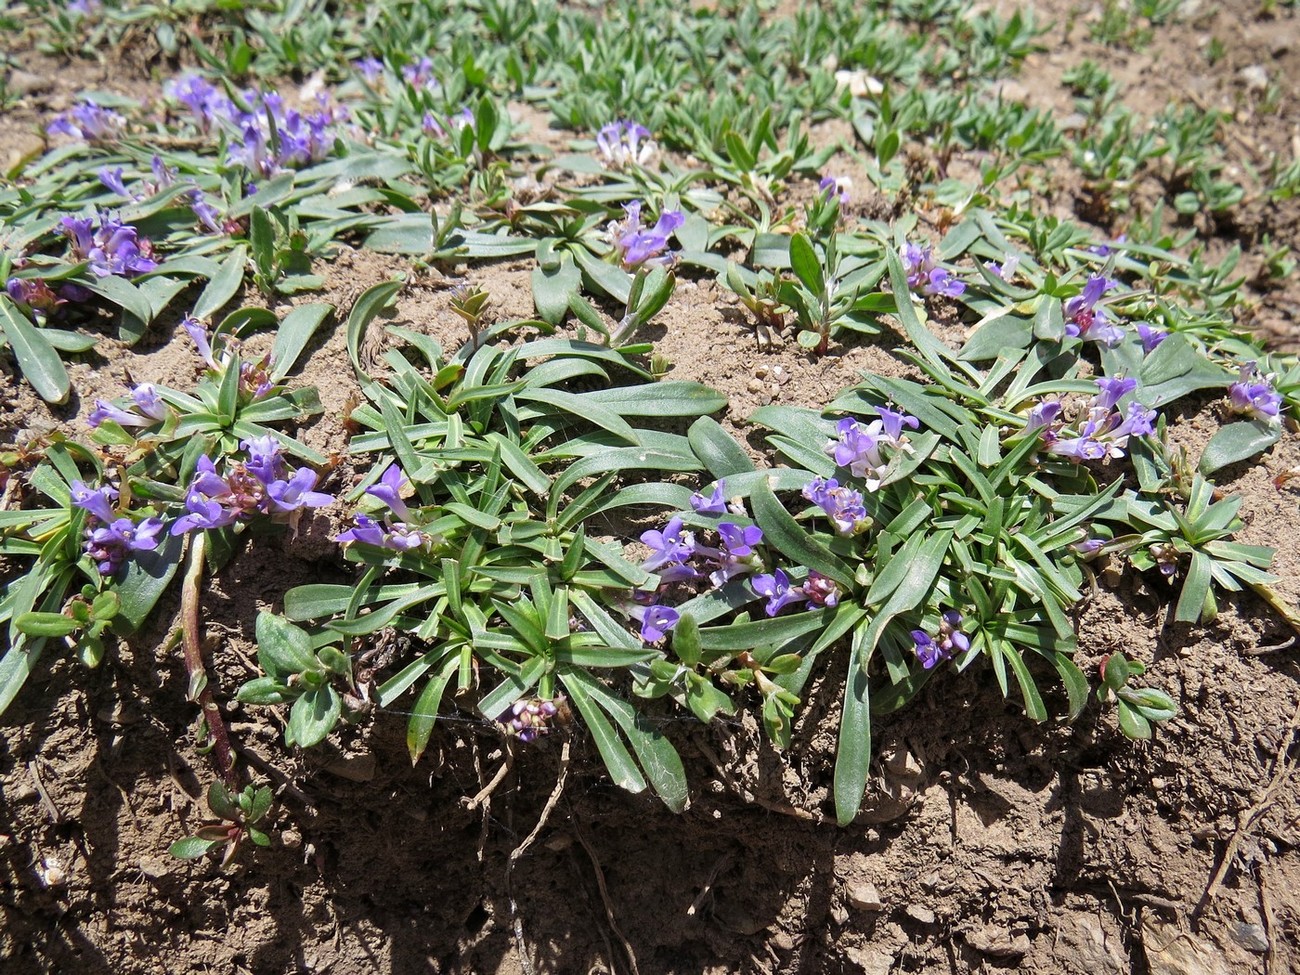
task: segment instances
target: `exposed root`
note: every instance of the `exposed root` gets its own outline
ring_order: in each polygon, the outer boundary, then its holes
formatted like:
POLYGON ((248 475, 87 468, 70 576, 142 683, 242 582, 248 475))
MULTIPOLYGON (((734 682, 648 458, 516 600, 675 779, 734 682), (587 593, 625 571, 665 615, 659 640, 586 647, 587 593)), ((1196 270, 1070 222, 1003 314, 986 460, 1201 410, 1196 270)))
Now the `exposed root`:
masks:
POLYGON ((201 706, 204 721, 212 742, 211 756, 217 773, 229 788, 238 789, 238 783, 231 740, 225 720, 208 679, 203 658, 199 599, 206 545, 206 536, 202 531, 191 536, 182 591, 182 642, 185 662, 189 679, 189 698, 201 706))

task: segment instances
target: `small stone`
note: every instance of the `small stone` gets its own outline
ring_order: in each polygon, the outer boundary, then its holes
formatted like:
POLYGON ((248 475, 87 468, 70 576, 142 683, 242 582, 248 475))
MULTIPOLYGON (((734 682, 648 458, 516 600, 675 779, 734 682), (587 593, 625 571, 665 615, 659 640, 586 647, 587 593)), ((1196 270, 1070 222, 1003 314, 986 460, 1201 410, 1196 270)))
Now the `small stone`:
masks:
POLYGON ((15 70, 9 74, 6 84, 9 93, 16 97, 40 93, 50 90, 53 86, 53 77, 37 74, 21 70, 15 70))
POLYGON ((934 911, 921 905, 911 904, 905 910, 906 916, 912 920, 924 925, 933 925, 936 921, 937 917, 934 911))
POLYGON ((1158 777, 1153 777, 1150 783, 1154 791, 1161 791, 1165 789, 1167 784, 1165 779, 1158 777))
POLYGON ((759 379, 751 379, 747 384, 747 390, 752 393, 758 393, 764 391, 764 385, 759 379))
POLYGON ((861 911, 878 912, 884 910, 885 906, 875 886, 868 882, 863 882, 849 885, 846 891, 846 898, 849 904, 856 909, 861 911))
POLYGON ((138 866, 141 874, 150 879, 156 880, 167 876, 170 871, 171 862, 158 857, 142 857, 139 861, 138 866))
POLYGON ((353 782, 367 782, 373 779, 375 773, 376 761, 374 754, 369 752, 350 756, 341 756, 326 766, 326 771, 353 782))
POLYGON ((1248 66, 1240 70, 1239 76, 1248 90, 1257 91, 1263 91, 1268 87, 1269 81, 1268 74, 1260 64, 1248 66))
POLYGON ((1030 949, 1030 941, 1024 933, 1013 937, 1008 929, 990 925, 965 934, 966 942, 979 953, 993 957, 1004 958, 1015 958, 1024 956, 1030 949))
POLYGON ((298 831, 291 829, 287 829, 281 832, 280 837, 281 842, 284 848, 290 850, 298 850, 302 845, 302 836, 298 831))
POLYGON ((769 373, 769 366, 761 364, 755 368, 754 373, 755 378, 762 379, 766 378, 769 373))
POLYGON ((1233 928, 1231 933, 1234 940, 1244 948, 1252 952, 1262 954, 1267 953, 1270 949, 1270 944, 1265 929, 1259 924, 1237 923, 1233 928))

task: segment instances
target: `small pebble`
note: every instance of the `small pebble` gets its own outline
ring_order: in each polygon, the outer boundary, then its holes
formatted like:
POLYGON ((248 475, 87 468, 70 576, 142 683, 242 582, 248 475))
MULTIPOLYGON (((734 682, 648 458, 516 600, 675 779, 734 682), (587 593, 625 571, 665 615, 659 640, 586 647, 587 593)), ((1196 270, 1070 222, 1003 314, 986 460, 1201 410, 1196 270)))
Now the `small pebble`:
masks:
POLYGON ((905 913, 907 917, 919 923, 926 925, 931 925, 935 923, 936 919, 936 915, 934 911, 921 905, 912 904, 907 906, 905 913))
POLYGON ((846 898, 849 904, 857 910, 875 912, 884 910, 884 904, 876 888, 869 881, 857 884, 851 884, 846 891, 846 898))
POLYGON ((1261 954, 1269 952, 1270 944, 1265 930, 1260 924, 1252 924, 1238 923, 1232 930, 1232 938, 1244 948, 1252 952, 1261 954))

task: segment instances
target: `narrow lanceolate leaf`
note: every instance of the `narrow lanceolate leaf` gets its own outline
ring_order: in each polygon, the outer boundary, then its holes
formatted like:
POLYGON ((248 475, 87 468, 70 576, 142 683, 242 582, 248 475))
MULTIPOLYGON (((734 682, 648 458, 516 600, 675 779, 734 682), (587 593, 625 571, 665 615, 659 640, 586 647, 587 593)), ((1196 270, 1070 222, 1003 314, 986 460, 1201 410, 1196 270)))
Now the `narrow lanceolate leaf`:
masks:
POLYGON ((730 436, 712 417, 702 416, 693 423, 688 432, 689 445, 714 478, 724 478, 730 475, 754 471, 755 467, 750 457, 735 439, 730 436))
POLYGON ((615 784, 628 791, 638 793, 646 788, 647 783, 619 736, 601 709, 591 698, 581 677, 574 678, 580 671, 562 672, 560 677, 574 704, 591 734, 615 784))
POLYGON ((70 393, 70 380, 58 353, 41 332, 25 316, 7 296, 0 294, 0 330, 18 363, 20 372, 43 400, 52 403, 64 403, 70 393))
POLYGON ((326 303, 315 303, 297 307, 291 310, 279 324, 272 350, 272 369, 270 375, 271 380, 277 382, 291 372, 315 332, 334 309, 333 305, 326 303))
POLYGON ((854 584, 854 573, 849 567, 820 542, 809 535, 782 506, 766 483, 754 490, 751 497, 756 523, 764 530, 764 540, 797 564, 816 571, 851 589, 854 584))
POLYGON ((196 318, 203 320, 213 315, 233 299, 243 283, 247 253, 245 245, 238 245, 230 253, 226 259, 222 262, 218 271, 208 282, 196 301, 191 313, 196 318))
POLYGON ((457 669, 457 657, 452 657, 444 666, 441 672, 430 679, 415 702, 408 722, 407 737, 407 744, 412 764, 416 764, 426 749, 435 724, 441 700, 445 690, 457 669))
POLYGON ((864 649, 863 629, 855 634, 848 665, 834 772, 834 795, 837 821, 841 825, 848 825, 856 816, 864 794, 869 772, 872 740, 869 688, 866 665, 869 661, 870 651, 864 649))

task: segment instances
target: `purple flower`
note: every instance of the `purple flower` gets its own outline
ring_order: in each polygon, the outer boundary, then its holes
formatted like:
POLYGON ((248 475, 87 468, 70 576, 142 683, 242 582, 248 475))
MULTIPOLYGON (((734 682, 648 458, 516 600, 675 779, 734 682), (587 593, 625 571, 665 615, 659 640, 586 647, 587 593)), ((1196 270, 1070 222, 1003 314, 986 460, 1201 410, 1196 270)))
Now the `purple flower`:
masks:
POLYGON ((1061 401, 1050 400, 1042 402, 1031 408, 1027 416, 1027 421, 1024 432, 1029 433, 1050 428, 1061 411, 1062 405, 1061 401))
POLYGON ((819 181, 819 191, 826 199, 837 198, 842 206, 847 206, 850 202, 850 189, 853 181, 848 177, 839 177, 827 175, 819 181))
POLYGON ((807 595, 810 604, 809 608, 826 607, 835 607, 838 603, 840 594, 837 582, 811 569, 802 587, 803 592, 807 595))
POLYGON ((866 479, 867 489, 873 491, 878 488, 889 463, 880 451, 883 445, 907 449, 902 427, 919 428, 919 422, 916 418, 881 406, 878 410, 880 417, 865 426, 850 417, 839 420, 836 429, 837 439, 828 441, 824 448, 826 453, 833 457, 837 466, 849 469, 854 476, 866 479))
POLYGON ((818 477, 803 489, 803 496, 820 507, 831 519, 837 531, 843 535, 852 535, 869 528, 870 520, 865 509, 861 492, 839 485, 837 480, 818 477))
POLYGON ((331 495, 313 490, 318 480, 316 472, 306 468, 299 468, 286 480, 276 480, 266 485, 266 495, 269 500, 269 513, 283 513, 295 511, 305 507, 317 508, 332 504, 334 499, 331 495))
POLYGON ((119 498, 119 492, 109 485, 104 485, 97 489, 92 489, 79 480, 73 480, 70 484, 72 504, 86 511, 101 522, 107 523, 114 520, 113 506, 119 498))
POLYGON ((516 701, 498 721, 503 726, 506 733, 514 735, 522 742, 529 742, 549 733, 552 727, 550 722, 559 710, 553 701, 534 698, 516 701))
POLYGON ((965 284, 937 265, 930 246, 920 247, 910 243, 905 243, 901 252, 901 256, 910 289, 922 295, 942 295, 956 298, 965 292, 965 284))
POLYGON ((757 526, 740 527, 728 521, 718 524, 719 548, 710 548, 696 545, 694 554, 707 560, 713 568, 709 575, 710 583, 719 588, 732 578, 751 570, 755 563, 753 546, 760 544, 763 537, 763 531, 757 526))
POLYGON ((207 202, 201 191, 196 188, 187 195, 190 207, 199 223, 206 229, 215 234, 224 234, 224 229, 219 211, 211 204, 207 202))
POLYGON ((1126 243, 1127 239, 1127 234, 1121 234, 1114 240, 1114 246, 1104 243, 1091 246, 1087 249, 1089 253, 1104 258, 1109 256, 1115 250, 1123 250, 1122 245, 1126 243))
POLYGON ((78 260, 88 262, 91 271, 96 277, 119 276, 128 277, 153 271, 159 265, 151 258, 152 246, 147 239, 139 238, 134 227, 125 225, 105 214, 101 214, 98 230, 93 218, 64 217, 60 225, 64 233, 71 240, 73 256, 78 260))
POLYGON ((770 617, 776 616, 784 607, 792 603, 807 600, 809 597, 802 587, 791 586, 789 578, 784 571, 778 568, 771 574, 762 574, 754 576, 749 582, 757 594, 767 598, 766 614, 770 617))
POLYGON ((1122 457, 1124 451, 1114 448, 1099 438, 1103 431, 1101 425, 1095 421, 1090 420, 1085 423, 1074 437, 1053 439, 1047 446, 1049 452, 1079 461, 1104 459, 1109 456, 1122 457))
POLYGON ((188 109, 202 131, 207 133, 220 118, 228 118, 235 109, 233 104, 217 87, 200 76, 191 74, 169 81, 164 87, 165 92, 188 109))
POLYGON ((914 644, 914 651, 923 668, 928 670, 933 668, 939 663, 949 659, 957 653, 963 653, 970 649, 970 639, 959 630, 963 618, 958 612, 950 610, 942 614, 937 639, 923 630, 914 630, 911 634, 914 644))
POLYGON ((608 124, 601 128, 596 137, 596 143, 605 165, 613 168, 622 169, 632 165, 646 165, 656 148, 648 129, 637 123, 625 120, 620 120, 608 124))
POLYGON ((1134 402, 1129 404, 1128 409, 1121 422, 1112 426, 1109 434, 1113 442, 1125 447, 1129 436, 1148 436, 1154 433, 1157 414, 1155 410, 1149 410, 1140 403, 1134 402))
POLYGON ((56 294, 42 278, 18 278, 14 277, 6 281, 5 290, 15 303, 28 306, 37 317, 49 317, 68 299, 56 294))
POLYGON ((1123 330, 1111 320, 1105 310, 1097 306, 1107 291, 1117 286, 1117 282, 1100 275, 1093 275, 1088 278, 1082 293, 1066 300, 1063 304, 1063 312, 1066 320, 1065 331, 1068 336, 1077 337, 1085 341, 1094 341, 1111 348, 1120 344, 1124 336, 1123 330))
POLYGON ((173 523, 169 533, 174 536, 194 530, 204 530, 220 528, 233 524, 237 517, 236 512, 225 507, 217 501, 211 500, 196 492, 190 492, 186 499, 186 514, 173 523))
POLYGON ((352 63, 368 84, 373 85, 383 72, 383 62, 373 56, 366 56, 352 63))
POLYGON ((1144 355, 1148 355, 1162 342, 1169 336, 1170 332, 1152 327, 1143 322, 1136 322, 1135 326, 1143 348, 1144 355))
POLYGON ((1137 389, 1137 380, 1132 378, 1111 378, 1103 377, 1095 380, 1100 392, 1095 401, 1096 406, 1108 411, 1115 407, 1120 399, 1137 389))
POLYGON ((699 492, 695 492, 690 499, 691 506, 696 512, 704 514, 724 514, 729 511, 725 497, 725 479, 718 481, 711 495, 707 499, 699 492))
POLYGON ((388 507, 398 518, 405 519, 409 518, 410 513, 407 506, 400 496, 400 491, 409 485, 409 480, 397 464, 391 464, 384 472, 379 483, 367 489, 365 493, 375 498, 388 507))
POLYGON ((123 517, 87 532, 85 551, 97 564, 97 568, 102 574, 109 575, 118 570, 131 552, 156 549, 164 524, 159 518, 149 517, 138 523, 127 517, 123 517))
POLYGON ((628 270, 647 265, 671 263, 672 253, 666 253, 669 236, 685 223, 685 215, 680 210, 664 210, 653 228, 643 228, 640 214, 642 203, 638 201, 633 201, 625 205, 626 219, 620 223, 611 223, 609 230, 619 252, 622 265, 628 270))
POLYGON ((61 134, 88 142, 110 142, 115 140, 121 135, 126 124, 126 119, 121 115, 109 109, 102 108, 92 100, 86 100, 69 111, 56 117, 46 129, 47 133, 52 135, 61 134))
POLYGON ((362 514, 354 514, 354 527, 334 537, 333 540, 340 543, 357 542, 396 551, 408 551, 422 546, 426 541, 425 537, 420 531, 402 523, 382 525, 362 514))
POLYGON ((97 176, 102 185, 119 196, 129 199, 136 198, 127 189, 123 180, 123 167, 112 169, 103 166, 98 172, 97 176))
POLYGON ((1282 402, 1281 396, 1274 388, 1268 377, 1261 376, 1258 382, 1254 381, 1258 373, 1257 362, 1252 361, 1241 364, 1239 374, 1239 379, 1229 387, 1230 412, 1249 416, 1254 419, 1265 420, 1276 418, 1279 414, 1282 402))
POLYGON ((175 179, 175 170, 167 168, 159 155, 154 154, 151 159, 151 169, 155 182, 155 191, 171 186, 175 179))
POLYGON ((685 563, 695 552, 695 541, 692 533, 684 530, 683 518, 675 517, 668 522, 663 531, 649 530, 640 535, 640 540, 652 550, 652 555, 641 567, 648 571, 656 571, 661 567, 677 563, 685 563))
POLYGON ((641 622, 640 634, 643 641, 649 643, 661 641, 680 619, 680 612, 670 607, 655 604, 649 606, 635 607, 630 614, 641 622))
POLYGON ((423 56, 417 61, 403 66, 401 72, 403 79, 410 85, 414 87, 428 86, 431 90, 440 87, 433 77, 433 62, 429 57, 423 56))
POLYGON ((1001 264, 994 262, 987 262, 986 266, 989 271, 1007 283, 1011 283, 1015 278, 1021 258, 1017 255, 1009 254, 1001 264))
POLYGON ((273 436, 268 434, 260 437, 242 440, 240 446, 248 455, 248 459, 244 463, 244 468, 266 485, 284 476, 286 467, 281 446, 273 436))
POLYGON ((132 389, 130 395, 136 409, 144 415, 155 421, 164 420, 168 415, 168 410, 153 384, 143 382, 132 389))
POLYGON ((201 358, 211 368, 218 369, 207 335, 207 329, 198 319, 187 315, 182 319, 181 324, 194 343, 201 358))
POLYGON ((124 427, 143 427, 152 425, 155 420, 124 409, 102 399, 96 399, 94 408, 87 418, 87 422, 92 428, 96 428, 106 420, 110 420, 124 427))
POLYGON ((1070 544, 1070 548, 1086 560, 1095 557, 1105 545, 1105 539, 1086 537, 1070 544))

